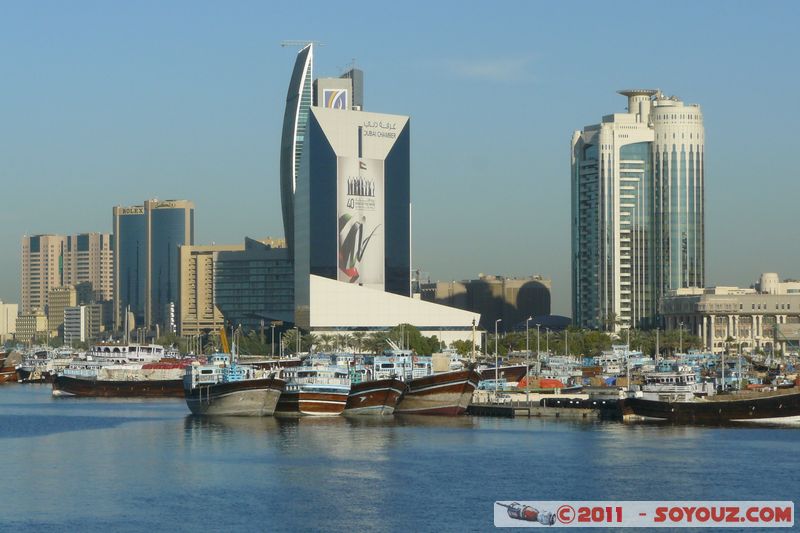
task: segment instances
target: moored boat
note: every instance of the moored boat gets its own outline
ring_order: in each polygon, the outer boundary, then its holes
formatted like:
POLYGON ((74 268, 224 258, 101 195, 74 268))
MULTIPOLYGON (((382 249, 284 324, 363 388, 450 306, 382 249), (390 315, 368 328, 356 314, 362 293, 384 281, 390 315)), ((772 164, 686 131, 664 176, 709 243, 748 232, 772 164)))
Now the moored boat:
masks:
POLYGON ((362 381, 358 383, 352 384, 344 412, 345 415, 392 415, 406 387, 405 383, 397 377, 390 378, 362 381))
POLYGON ((666 401, 634 397, 622 400, 622 414, 627 419, 661 420, 678 423, 716 424, 730 422, 778 423, 791 423, 800 422, 800 391, 796 388, 763 392, 753 391, 721 395, 705 398, 696 398, 686 401, 666 401))
POLYGON ((247 416, 256 417, 271 416, 274 412, 279 398, 285 386, 285 380, 274 377, 269 370, 255 368, 249 365, 243 365, 230 361, 228 354, 216 354, 210 358, 208 363, 203 365, 195 363, 187 367, 183 382, 185 399, 189 408, 194 415, 219 416, 247 416))
POLYGON ((351 382, 347 368, 334 366, 305 366, 299 367, 284 368, 280 374, 286 381, 286 386, 281 394, 275 411, 275 415, 292 416, 334 416, 342 414, 346 406, 351 387, 351 382))
POLYGON ((481 380, 492 380, 497 379, 503 379, 512 387, 521 381, 526 375, 527 369, 527 365, 510 365, 506 366, 500 366, 496 369, 493 367, 488 367, 479 370, 481 378, 481 380))
POLYGON ((408 388, 396 408, 395 413, 400 414, 417 414, 455 416, 464 414, 472 399, 473 393, 481 378, 479 373, 473 370, 450 371, 412 379, 408 383, 408 388))
POLYGON ((623 418, 629 420, 657 420, 693 424, 715 424, 731 422, 752 422, 781 423, 800 422, 800 391, 795 387, 760 391, 754 390, 715 395, 711 383, 698 383, 693 369, 679 364, 675 369, 644 374, 645 382, 641 391, 635 391, 620 403, 623 418))
POLYGON ((158 363, 111 365, 82 368, 77 366, 67 368, 54 377, 52 395, 57 396, 100 397, 183 397, 183 374, 188 362, 174 362, 172 363, 158 363))

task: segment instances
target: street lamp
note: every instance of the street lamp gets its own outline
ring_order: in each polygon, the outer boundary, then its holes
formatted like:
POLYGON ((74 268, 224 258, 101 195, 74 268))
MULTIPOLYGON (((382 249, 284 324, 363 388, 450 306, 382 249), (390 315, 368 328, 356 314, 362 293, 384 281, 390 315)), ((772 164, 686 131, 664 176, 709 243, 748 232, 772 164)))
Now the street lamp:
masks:
POLYGON ((549 357, 549 336, 550 332, 549 328, 546 328, 546 352, 548 355, 549 357))
POLYGON ((526 402, 529 407, 530 401, 529 392, 530 364, 529 357, 530 359, 529 336, 529 323, 532 319, 532 317, 528 317, 526 320, 526 402))
POLYGON ((680 353, 683 353, 682 346, 682 334, 683 330, 684 322, 680 322, 679 325, 679 349, 680 353))
POLYGON ((541 371, 540 362, 540 356, 541 358, 540 349, 540 324, 536 323, 537 331, 537 359, 536 357, 537 365, 537 369, 536 373, 537 377, 538 377, 541 371))
POLYGON ((271 326, 271 357, 274 358, 274 349, 275 345, 274 340, 275 325, 274 321, 272 321, 271 326))
POLYGON ((502 321, 502 319, 497 319, 495 322, 495 381, 494 390, 495 400, 497 400, 497 393, 499 377, 499 372, 498 368, 499 364, 498 345, 498 323, 502 321))

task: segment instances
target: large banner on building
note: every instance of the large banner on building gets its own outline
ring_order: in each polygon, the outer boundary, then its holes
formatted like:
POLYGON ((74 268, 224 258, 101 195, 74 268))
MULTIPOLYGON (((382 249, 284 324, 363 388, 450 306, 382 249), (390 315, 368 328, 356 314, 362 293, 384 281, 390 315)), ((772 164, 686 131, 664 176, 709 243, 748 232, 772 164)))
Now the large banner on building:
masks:
POLYGON ((337 164, 338 275, 337 280, 384 290, 385 255, 384 232, 384 161, 377 159, 350 157, 337 157, 337 164))

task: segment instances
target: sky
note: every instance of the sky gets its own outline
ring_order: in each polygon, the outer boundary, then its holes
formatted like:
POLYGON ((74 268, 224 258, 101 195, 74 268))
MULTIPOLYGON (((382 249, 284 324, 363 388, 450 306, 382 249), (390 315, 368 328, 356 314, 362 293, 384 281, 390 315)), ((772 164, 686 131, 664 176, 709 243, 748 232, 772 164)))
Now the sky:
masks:
POLYGON ((0 244, 0 300, 19 302, 20 237, 25 234, 112 231, 112 205, 135 205, 148 198, 186 198, 196 202, 196 244, 239 243, 245 237, 283 236, 279 191, 279 140, 288 82, 297 48, 279 46, 282 40, 315 40, 324 44, 317 49, 314 76, 337 76, 353 64, 365 71, 365 110, 411 115, 413 265, 435 280, 467 279, 481 273, 517 276, 541 274, 552 279, 553 313, 570 315, 570 141, 572 132, 626 107, 626 100, 615 91, 628 87, 656 88, 702 106, 706 131, 706 284, 750 286, 762 271, 779 272, 783 278, 800 277, 798 222, 800 182, 792 148, 799 113, 797 108, 800 2, 672 1, 662 5, 624 2, 331 2, 95 1, 0 1, 0 244))

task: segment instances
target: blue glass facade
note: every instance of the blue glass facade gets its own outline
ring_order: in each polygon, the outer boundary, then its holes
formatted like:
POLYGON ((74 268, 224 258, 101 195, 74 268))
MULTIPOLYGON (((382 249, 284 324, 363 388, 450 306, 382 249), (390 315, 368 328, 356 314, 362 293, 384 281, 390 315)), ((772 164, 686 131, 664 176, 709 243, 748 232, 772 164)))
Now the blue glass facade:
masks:
MULTIPOLYGON (((355 111, 326 111, 342 114, 343 124, 331 125, 327 134, 314 112, 309 117, 305 148, 303 153, 295 198, 295 278, 296 322, 305 328, 309 313, 309 274, 336 280, 339 269, 337 201, 338 158, 359 157, 354 142, 353 153, 336 153, 329 135, 336 136, 352 130, 355 138, 360 130, 355 125, 361 118, 357 115, 346 115, 355 111)), ((383 185, 386 192, 382 195, 383 221, 383 287, 385 291, 405 296, 410 296, 410 121, 403 120, 383 160, 383 185)))
POLYGON ((117 225, 117 234, 113 237, 119 245, 117 249, 117 260, 118 308, 122 313, 129 305, 137 324, 143 324, 145 315, 146 294, 147 252, 147 241, 146 218, 143 212, 139 214, 119 215, 117 225))
POLYGON ((704 286, 703 168, 702 144, 670 143, 654 146, 656 192, 655 199, 656 216, 662 223, 656 246, 658 254, 657 278, 660 295, 679 288, 704 286))
MULTIPOLYGON (((151 322, 163 325, 167 323, 169 304, 177 304, 179 297, 179 246, 186 244, 193 244, 193 228, 187 228, 187 214, 184 208, 159 208, 151 210, 151 239, 150 243, 151 263, 151 322)), ((188 224, 192 224, 193 218, 190 212, 188 224)))

